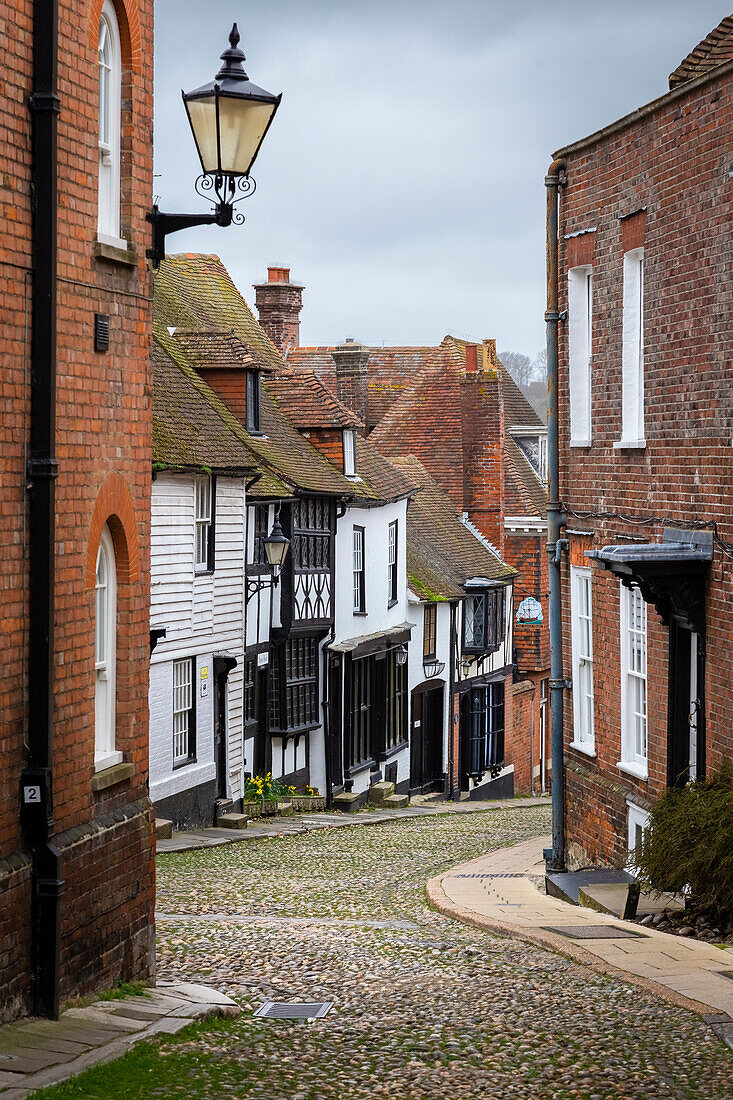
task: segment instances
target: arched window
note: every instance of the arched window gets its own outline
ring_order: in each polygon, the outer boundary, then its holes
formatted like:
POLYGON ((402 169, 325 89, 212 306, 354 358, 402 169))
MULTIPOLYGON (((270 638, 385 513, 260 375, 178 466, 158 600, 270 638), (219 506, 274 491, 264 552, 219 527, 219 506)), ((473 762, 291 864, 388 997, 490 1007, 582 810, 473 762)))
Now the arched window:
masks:
POLYGON ((122 761, 122 753, 117 751, 115 742, 117 583, 114 548, 109 527, 105 526, 101 535, 97 558, 95 590, 95 772, 104 769, 122 761))
POLYGON ((100 239, 125 248, 127 243, 120 240, 120 142, 121 120, 121 43, 118 23, 114 7, 110 0, 104 0, 100 21, 98 62, 99 66, 98 209, 98 235, 100 239))

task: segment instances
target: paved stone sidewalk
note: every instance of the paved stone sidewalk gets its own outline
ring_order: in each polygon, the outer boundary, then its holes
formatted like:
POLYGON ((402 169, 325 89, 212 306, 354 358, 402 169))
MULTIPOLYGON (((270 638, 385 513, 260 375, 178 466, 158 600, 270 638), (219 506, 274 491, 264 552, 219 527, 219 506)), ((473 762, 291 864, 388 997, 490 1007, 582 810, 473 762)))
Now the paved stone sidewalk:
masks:
POLYGON ((138 1042, 162 1034, 173 1035, 195 1020, 215 1015, 233 1017, 240 1013, 240 1008, 232 998, 210 987, 184 982, 161 982, 142 996, 128 996, 122 999, 98 1001, 85 1007, 66 1009, 58 1021, 43 1019, 26 1019, 0 1027, 0 1096, 5 1100, 19 1100, 38 1089, 64 1081, 91 1066, 118 1058, 138 1042))
POLYGON ((623 977, 666 1000, 701 1013, 733 1048, 733 950, 657 931, 548 896, 536 887, 544 877, 543 847, 551 847, 551 836, 535 838, 491 853, 455 867, 428 881, 428 898, 440 912, 483 928, 516 934, 530 942, 546 946, 612 977, 623 977))
POLYGON ((452 802, 415 802, 404 809, 392 810, 366 810, 347 814, 340 812, 320 812, 251 822, 245 830, 235 830, 224 828, 203 828, 199 830, 176 832, 168 839, 158 839, 156 847, 157 853, 182 852, 268 837, 299 835, 321 829, 359 825, 374 825, 396 820, 459 813, 479 813, 492 810, 529 809, 551 805, 550 797, 527 797, 503 800, 452 802))

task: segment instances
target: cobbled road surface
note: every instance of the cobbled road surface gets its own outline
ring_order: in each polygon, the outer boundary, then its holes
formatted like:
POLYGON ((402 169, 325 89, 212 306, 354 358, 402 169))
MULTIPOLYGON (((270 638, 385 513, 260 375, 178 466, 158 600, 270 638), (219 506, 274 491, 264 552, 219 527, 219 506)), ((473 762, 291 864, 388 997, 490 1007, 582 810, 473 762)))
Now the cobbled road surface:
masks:
POLYGON ((211 850, 164 856, 158 859, 159 977, 205 982, 233 996, 244 1008, 240 1018, 206 1024, 150 1047, 148 1072, 141 1078, 133 1072, 135 1053, 114 1066, 114 1087, 107 1083, 105 1096, 293 1100, 370 1100, 379 1097, 461 1100, 504 1098, 615 1100, 619 1098, 729 1100, 733 1097, 733 1056, 700 1018, 545 950, 457 923, 427 907, 425 880, 461 861, 549 831, 549 808, 445 815, 245 842, 211 850), (264 999, 333 1001, 330 1015, 312 1023, 254 1018, 251 1013, 264 999))

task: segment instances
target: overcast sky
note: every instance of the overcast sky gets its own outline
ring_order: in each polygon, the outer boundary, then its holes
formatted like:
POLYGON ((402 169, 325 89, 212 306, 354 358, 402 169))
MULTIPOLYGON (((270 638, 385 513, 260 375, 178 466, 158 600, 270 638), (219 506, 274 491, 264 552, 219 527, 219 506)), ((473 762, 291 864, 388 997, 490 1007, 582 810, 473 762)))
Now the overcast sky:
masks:
POLYGON ((592 132, 666 91, 668 73, 732 8, 728 0, 410 0, 156 0, 156 190, 162 209, 187 212, 207 208, 192 188, 200 169, 179 94, 213 78, 233 20, 238 20, 249 78, 272 92, 283 92, 283 101, 253 170, 258 192, 243 203, 244 227, 193 229, 168 239, 169 251, 216 252, 247 299, 253 301, 252 283, 265 280, 267 265, 289 265, 294 280, 305 284, 301 344, 332 344, 352 335, 368 344, 437 344, 447 332, 471 338, 495 337, 499 348, 534 354, 544 343, 544 176, 552 150, 592 132))

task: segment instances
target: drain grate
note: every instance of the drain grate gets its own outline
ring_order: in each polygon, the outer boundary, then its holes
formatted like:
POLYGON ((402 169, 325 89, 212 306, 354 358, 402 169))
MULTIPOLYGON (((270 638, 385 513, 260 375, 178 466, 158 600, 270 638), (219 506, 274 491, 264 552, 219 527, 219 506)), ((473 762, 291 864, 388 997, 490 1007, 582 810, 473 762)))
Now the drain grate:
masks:
POLYGON ((526 877, 521 873, 464 873, 462 874, 450 875, 449 878, 474 879, 516 879, 526 877))
POLYGON ((562 935, 569 938, 580 939, 612 939, 635 938, 650 938, 642 933, 605 925, 589 925, 585 925, 558 927, 545 927, 545 930, 562 935))
POLYGON ((254 1016, 264 1017, 272 1019, 299 1019, 312 1020, 325 1016, 332 1007, 332 1002, 319 1003, 311 1002, 300 1003, 288 1002, 278 1002, 270 1000, 265 1002, 254 1012, 254 1016))

